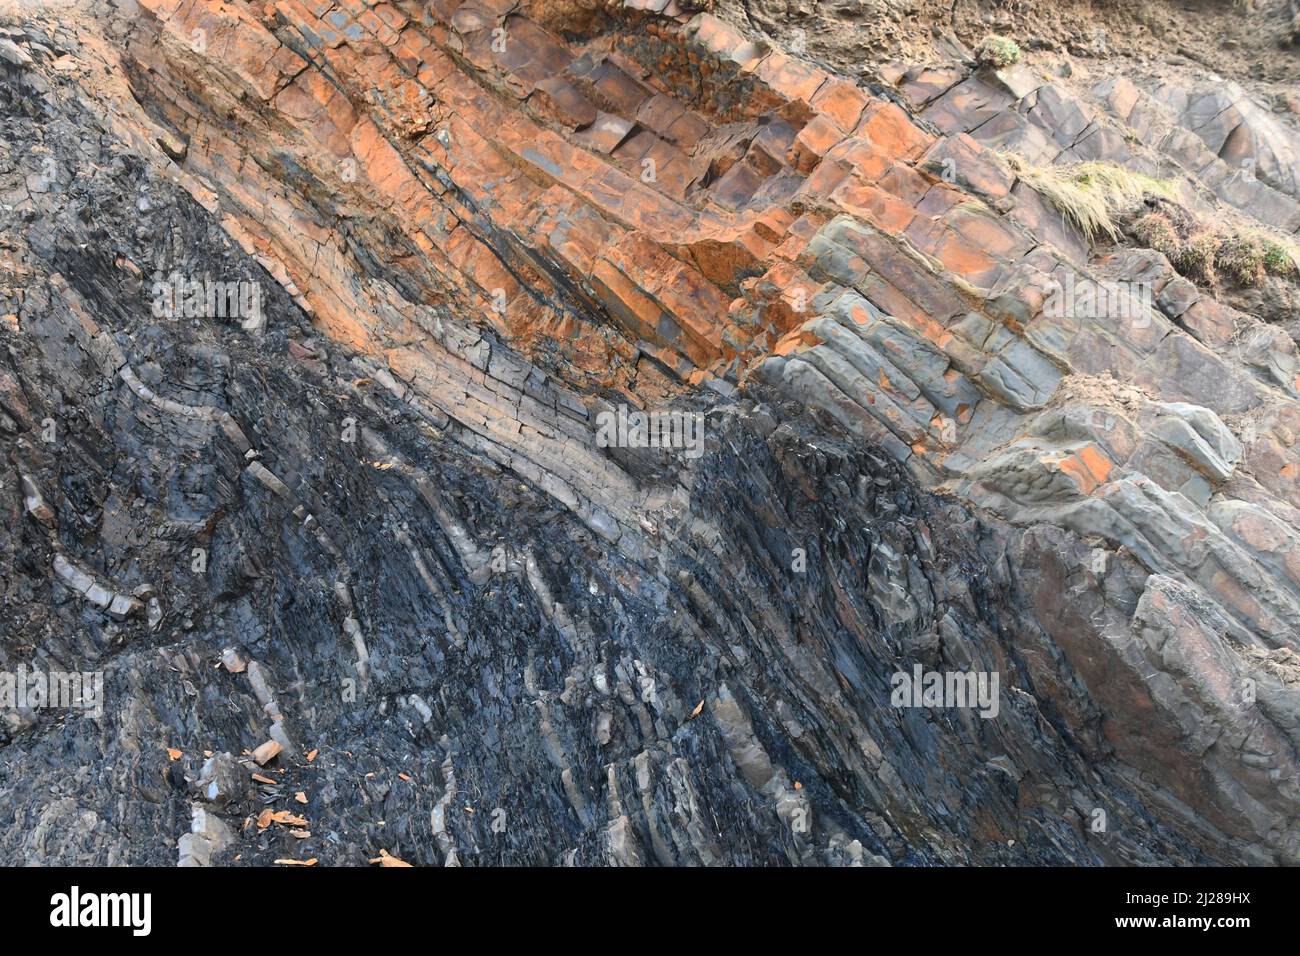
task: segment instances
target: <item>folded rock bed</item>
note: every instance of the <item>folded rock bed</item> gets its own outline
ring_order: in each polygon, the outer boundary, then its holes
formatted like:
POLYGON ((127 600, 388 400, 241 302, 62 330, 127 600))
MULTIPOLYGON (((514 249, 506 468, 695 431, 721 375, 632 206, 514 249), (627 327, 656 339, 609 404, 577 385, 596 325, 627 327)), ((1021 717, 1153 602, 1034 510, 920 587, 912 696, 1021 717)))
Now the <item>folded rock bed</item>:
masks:
MULTIPOLYGON (((1006 151, 1039 165, 1101 160, 1171 181, 1194 214, 1242 216, 1283 236, 1300 230, 1296 127, 1259 110, 1239 86, 1177 88, 1127 78, 1080 91, 1030 70, 904 64, 865 85, 686 2, 603 4, 598 15, 560 24, 512 2, 88 0, 5 12, 0 42, 1 500, 8 518, 0 532, 0 667, 104 672, 102 715, 23 708, 0 713, 0 850, 13 863, 263 865, 286 859, 363 866, 388 854, 416 865, 799 865, 1295 863, 1300 860, 1296 750, 1300 718, 1300 367, 1287 326, 1250 314, 1251 302, 1188 281, 1158 252, 1120 243, 1099 250, 1018 174, 1006 151), (894 706, 891 681, 913 669, 998 675, 997 712, 894 706), (598 424, 619 407, 703 416, 703 453, 604 446, 598 424), (159 292, 172 276, 257 287, 257 316, 159 315, 159 292), (1153 300, 1124 315, 1061 315, 1046 305, 1054 283, 1144 282, 1153 300), (1253 186, 1232 179, 1244 156, 1255 160, 1253 186)), ((1270 277, 1271 303, 1288 301, 1290 279, 1270 277)))

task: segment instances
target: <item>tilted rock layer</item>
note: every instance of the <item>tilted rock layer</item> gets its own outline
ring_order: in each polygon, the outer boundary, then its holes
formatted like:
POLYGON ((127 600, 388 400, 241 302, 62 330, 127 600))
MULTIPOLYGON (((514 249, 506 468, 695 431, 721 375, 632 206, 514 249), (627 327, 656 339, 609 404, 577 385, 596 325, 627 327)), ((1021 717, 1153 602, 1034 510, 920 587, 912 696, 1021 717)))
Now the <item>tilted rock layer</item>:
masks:
MULTIPOLYGON (((415 864, 1300 863, 1300 448, 1300 365, 1287 322, 1234 307, 1148 249, 1095 250, 1001 155, 1044 166, 1096 159, 1172 180, 1194 215, 1233 215, 1289 235, 1300 229, 1300 136, 1236 86, 1131 77, 1077 90, 1022 65, 995 73, 961 60, 888 69, 888 86, 861 86, 680 0, 584 6, 581 17, 514 2, 123 0, 7 13, 0 45, 5 355, 0 359, 4 603, 0 667, 105 672, 101 715, 11 710, 0 727, 0 844, 13 862, 253 864, 292 859, 359 865, 391 855, 415 864), (599 422, 621 407, 704 415, 703 451, 605 447, 599 422), (993 709, 894 706, 893 676, 916 669, 997 675, 993 709), (252 314, 158 309, 172 278, 256 287, 252 314), (1058 310, 1053 292, 1112 283, 1151 290, 1134 308, 1058 310)), ((1295 302, 1289 280, 1275 278, 1267 302, 1295 302)))

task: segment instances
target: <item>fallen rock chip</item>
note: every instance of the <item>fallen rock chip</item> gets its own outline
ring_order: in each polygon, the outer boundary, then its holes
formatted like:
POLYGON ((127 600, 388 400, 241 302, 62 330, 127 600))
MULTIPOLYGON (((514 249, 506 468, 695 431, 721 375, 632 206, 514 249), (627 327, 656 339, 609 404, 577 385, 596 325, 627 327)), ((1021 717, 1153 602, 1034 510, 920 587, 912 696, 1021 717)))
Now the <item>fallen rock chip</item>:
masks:
POLYGON ((201 798, 208 802, 220 805, 228 803, 240 795, 244 787, 241 769, 231 754, 226 752, 215 755, 205 761, 201 769, 197 785, 201 798))
POLYGON ((368 860, 372 864, 377 864, 383 867, 413 868, 412 865, 388 853, 388 851, 381 849, 378 857, 368 860))
POLYGON ((57 521, 54 512, 46 502, 34 479, 25 474, 20 476, 25 508, 29 515, 46 526, 53 527, 57 521))
POLYGON ((254 750, 252 756, 256 763, 260 766, 264 766, 278 755, 283 749, 282 745, 275 741, 271 740, 265 742, 254 750))

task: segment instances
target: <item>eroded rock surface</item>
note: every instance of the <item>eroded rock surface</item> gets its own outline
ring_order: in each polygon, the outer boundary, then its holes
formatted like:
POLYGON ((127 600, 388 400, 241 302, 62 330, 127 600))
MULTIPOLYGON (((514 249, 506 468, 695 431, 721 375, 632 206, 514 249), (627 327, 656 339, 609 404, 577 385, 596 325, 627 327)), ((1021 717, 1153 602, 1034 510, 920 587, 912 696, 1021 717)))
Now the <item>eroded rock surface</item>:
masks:
POLYGON ((360 866, 386 852, 415 865, 552 864, 1300 863, 1297 737, 1300 732, 1300 367, 1288 328, 1187 280, 1156 250, 1095 247, 1022 179, 1000 150, 1046 165, 1095 159, 1170 178, 1193 213, 1241 215, 1291 235, 1300 229, 1297 131, 1234 85, 1130 79, 1078 89, 1022 66, 993 73, 960 58, 887 70, 890 87, 863 86, 687 2, 606 4, 575 20, 511 2, 122 0, 6 14, 0 188, 5 279, 0 384, 5 618, 0 664, 105 673, 101 715, 18 709, 0 727, 0 845, 15 863, 265 864, 287 858, 360 866), (598 420, 622 406, 704 415, 703 454, 602 446, 598 420), (998 674, 997 711, 893 706, 891 680, 914 669, 998 674), (255 308, 159 314, 171 277, 257 289, 255 308), (1051 290, 1138 281, 1154 295, 1138 309, 1059 312, 1051 290))

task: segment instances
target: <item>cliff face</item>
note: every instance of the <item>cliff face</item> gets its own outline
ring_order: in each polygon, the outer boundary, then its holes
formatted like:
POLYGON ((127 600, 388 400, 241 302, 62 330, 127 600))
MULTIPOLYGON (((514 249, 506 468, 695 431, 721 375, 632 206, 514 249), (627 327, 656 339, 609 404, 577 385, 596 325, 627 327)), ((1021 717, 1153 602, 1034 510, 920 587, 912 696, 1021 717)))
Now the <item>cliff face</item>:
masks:
POLYGON ((13 862, 258 864, 289 858, 360 866, 385 851, 414 864, 1293 863, 1300 859, 1296 750, 1300 724, 1300 395, 1294 271, 1274 263, 1251 284, 1198 276, 1127 220, 1093 241, 1053 204, 1051 171, 1090 161, 1152 185, 1131 214, 1231 224, 1284 240, 1300 231, 1300 141, 1293 117, 1261 108, 1259 91, 1185 72, 1071 80, 1023 63, 983 67, 955 35, 936 44, 943 62, 889 63, 863 82, 815 64, 743 20, 666 2, 604 3, 124 0, 7 10, 0 45, 4 354, 0 356, 2 670, 103 671, 102 714, 11 709, 0 728, 0 846, 13 862), (904 706, 896 674, 995 679, 984 707, 904 706), (608 423, 639 411, 675 413, 689 448, 610 447, 608 423))

